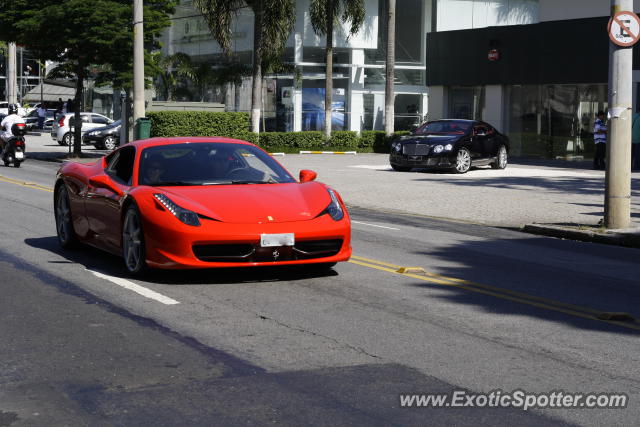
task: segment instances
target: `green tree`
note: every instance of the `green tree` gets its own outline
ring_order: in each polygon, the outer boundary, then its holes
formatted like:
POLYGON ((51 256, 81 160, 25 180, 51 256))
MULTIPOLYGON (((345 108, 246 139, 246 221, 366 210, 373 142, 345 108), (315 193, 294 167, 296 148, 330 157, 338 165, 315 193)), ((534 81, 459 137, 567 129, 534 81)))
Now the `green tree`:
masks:
POLYGON ((252 132, 259 133, 259 128, 262 100, 262 70, 264 59, 268 57, 280 55, 295 23, 295 0, 195 0, 194 4, 204 17, 213 36, 227 55, 231 55, 232 19, 242 7, 248 7, 254 12, 254 52, 252 74, 252 89, 251 116, 252 132))
POLYGON ((335 23, 340 22, 350 23, 349 34, 352 35, 357 34, 364 22, 365 16, 365 9, 364 0, 311 0, 310 9, 310 19, 315 33, 321 36, 326 35, 326 44, 325 53, 326 57, 325 100, 325 137, 328 142, 331 135, 332 113, 333 69, 333 34, 335 23))
MULTIPOLYGON (((59 62, 74 76, 76 84, 75 104, 76 108, 75 123, 81 123, 80 116, 83 82, 89 76, 91 64, 109 64, 115 79, 125 79, 132 68, 133 35, 132 30, 132 0, 61 0, 54 2, 47 0, 0 0, 0 8, 3 12, 0 24, 0 40, 13 41, 25 46, 38 57, 59 62)), ((145 16, 145 41, 148 46, 153 46, 153 42, 163 28, 170 24, 169 14, 174 12, 175 0, 146 0, 144 12, 145 16)), ((81 152, 81 125, 75 127, 74 137, 74 155, 79 156, 81 152)))
POLYGON ((161 52, 158 51, 151 54, 151 63, 152 74, 158 78, 163 91, 164 98, 168 101, 173 101, 176 90, 178 86, 179 77, 188 77, 194 79, 196 72, 196 68, 187 54, 179 52, 164 57, 161 52))

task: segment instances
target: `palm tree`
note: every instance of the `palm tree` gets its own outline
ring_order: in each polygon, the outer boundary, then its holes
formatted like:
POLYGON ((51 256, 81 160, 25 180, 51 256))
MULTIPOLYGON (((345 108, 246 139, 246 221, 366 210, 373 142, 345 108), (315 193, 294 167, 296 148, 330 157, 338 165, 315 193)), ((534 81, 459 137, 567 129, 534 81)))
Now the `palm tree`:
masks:
POLYGON ((152 71, 159 79, 162 86, 164 98, 168 101, 172 101, 174 97, 178 84, 178 77, 187 77, 195 80, 196 74, 196 68, 187 54, 179 52, 164 57, 160 52, 154 52, 151 56, 151 67, 152 71))
POLYGON ((353 35, 357 33, 363 25, 365 17, 365 9, 364 0, 311 0, 310 9, 310 19, 315 33, 320 36, 326 35, 326 50, 325 48, 326 60, 325 105, 325 137, 328 142, 331 135, 332 113, 333 69, 333 36, 334 24, 339 20, 342 22, 350 22, 349 34, 353 35))
POLYGON ((394 125, 395 115, 394 109, 395 103, 394 84, 395 76, 394 72, 395 64, 395 20, 396 0, 388 0, 387 23, 387 35, 386 70, 385 101, 385 136, 390 137, 394 132, 394 125))
POLYGON ((254 53, 252 75, 252 95, 251 118, 252 132, 258 133, 259 129, 262 95, 262 75, 263 57, 273 55, 280 55, 295 23, 295 0, 195 0, 194 4, 204 17, 214 38, 220 45, 226 54, 230 55, 231 49, 232 18, 241 8, 248 7, 254 12, 254 53))

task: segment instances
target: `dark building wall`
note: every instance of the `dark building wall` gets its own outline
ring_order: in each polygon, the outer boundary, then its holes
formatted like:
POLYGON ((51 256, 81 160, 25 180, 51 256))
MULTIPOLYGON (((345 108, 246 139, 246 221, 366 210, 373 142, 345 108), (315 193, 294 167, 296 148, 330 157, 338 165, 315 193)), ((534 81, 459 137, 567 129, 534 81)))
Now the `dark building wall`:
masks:
MULTIPOLYGON (((537 24, 493 27, 478 29, 429 33, 427 40, 426 73, 428 86, 437 85, 451 86, 458 85, 470 86, 492 84, 521 84, 606 83, 608 79, 609 38, 607 32, 608 17, 546 22, 537 24), (501 53, 499 61, 488 61, 488 53, 493 47, 501 53)), ((638 47, 634 48, 634 69, 639 69, 638 47)))

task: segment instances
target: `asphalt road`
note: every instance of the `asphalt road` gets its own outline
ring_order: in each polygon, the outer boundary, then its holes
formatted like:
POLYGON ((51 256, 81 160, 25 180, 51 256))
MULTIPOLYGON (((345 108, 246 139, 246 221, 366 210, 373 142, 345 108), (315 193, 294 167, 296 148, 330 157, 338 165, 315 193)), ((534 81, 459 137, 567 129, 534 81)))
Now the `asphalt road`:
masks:
POLYGON ((544 425, 549 424, 634 425, 640 415, 639 322, 605 320, 607 312, 626 312, 640 318, 638 250, 529 236, 511 230, 352 207, 354 258, 323 277, 289 269, 234 270, 157 273, 142 281, 128 278, 120 259, 87 247, 76 251, 61 251, 55 237, 51 190, 56 164, 31 160, 18 169, 0 167, 0 292, 0 426, 11 425, 362 425, 544 425), (449 393, 459 389, 475 392, 524 390, 533 394, 558 390, 575 393, 602 392, 627 393, 630 401, 625 409, 537 409, 525 411, 514 408, 400 408, 400 393, 449 393), (400 274, 399 267, 416 267, 400 274))

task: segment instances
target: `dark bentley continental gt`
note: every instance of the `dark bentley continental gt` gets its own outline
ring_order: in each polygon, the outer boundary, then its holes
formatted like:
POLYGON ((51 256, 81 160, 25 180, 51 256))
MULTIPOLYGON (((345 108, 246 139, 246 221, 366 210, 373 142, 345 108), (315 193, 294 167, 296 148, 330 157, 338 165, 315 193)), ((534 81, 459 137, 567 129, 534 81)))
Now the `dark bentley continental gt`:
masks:
POLYGON ((509 141, 507 137, 485 122, 470 120, 438 120, 425 123, 410 134, 399 138, 392 142, 390 156, 390 164, 395 171, 408 171, 414 168, 427 168, 450 169, 457 173, 465 173, 473 166, 480 166, 489 165, 495 169, 504 169, 507 165, 507 158, 509 150, 509 141))

